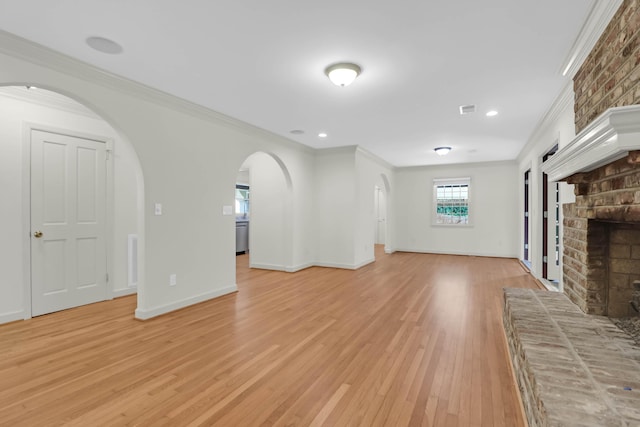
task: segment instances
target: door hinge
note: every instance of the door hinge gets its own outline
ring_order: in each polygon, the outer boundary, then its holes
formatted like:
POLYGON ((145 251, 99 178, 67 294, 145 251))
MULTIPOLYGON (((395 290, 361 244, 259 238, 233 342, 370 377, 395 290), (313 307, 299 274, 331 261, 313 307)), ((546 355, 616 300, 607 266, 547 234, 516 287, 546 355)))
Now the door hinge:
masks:
POLYGON ((548 258, 549 257, 545 256, 543 258, 543 263, 547 263, 548 262, 548 258))
POLYGON ((106 282, 108 283, 109 281, 109 275, 107 272, 105 275, 106 282))
POLYGON ((113 151, 108 149, 106 151, 106 160, 110 160, 111 155, 111 151, 113 151))
POLYGON ((546 218, 548 218, 548 211, 544 211, 543 213, 543 217, 546 218))
POLYGON ((525 212, 524 216, 527 217, 529 217, 529 212, 525 212))
POLYGON ((524 247, 526 248, 524 249, 529 249, 529 245, 527 244, 526 243, 524 247))

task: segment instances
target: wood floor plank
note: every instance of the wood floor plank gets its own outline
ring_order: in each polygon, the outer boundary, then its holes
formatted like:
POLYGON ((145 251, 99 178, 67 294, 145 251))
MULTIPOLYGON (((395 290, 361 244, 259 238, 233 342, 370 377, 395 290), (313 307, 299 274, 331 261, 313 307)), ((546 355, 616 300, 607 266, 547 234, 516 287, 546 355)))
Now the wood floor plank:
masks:
POLYGON ((375 262, 356 271, 312 267, 294 274, 248 268, 248 255, 238 256, 237 280, 239 292, 143 322, 134 320, 135 297, 125 297, 0 326, 0 426, 92 425, 190 426, 322 426, 522 426, 520 407, 510 370, 501 318, 503 286, 537 288, 535 280, 513 259, 406 253, 386 254, 377 246, 375 262))

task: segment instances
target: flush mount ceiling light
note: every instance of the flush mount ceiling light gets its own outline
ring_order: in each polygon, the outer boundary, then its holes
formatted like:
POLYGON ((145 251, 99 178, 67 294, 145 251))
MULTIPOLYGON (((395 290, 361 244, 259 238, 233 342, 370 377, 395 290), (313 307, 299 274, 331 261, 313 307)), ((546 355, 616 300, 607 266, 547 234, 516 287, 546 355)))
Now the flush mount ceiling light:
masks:
POLYGON ((487 117, 493 117, 498 115, 498 111, 494 110, 490 110, 492 111, 488 111, 486 114, 487 117))
POLYGON ((351 63, 337 63, 327 67, 325 70, 325 73, 331 81, 333 83, 338 86, 344 87, 350 85, 356 78, 361 72, 361 67, 355 64, 351 63))
POLYGON ((324 132, 320 132, 318 135, 319 138, 325 138, 329 135, 328 134, 324 132))
POLYGON ((433 150, 438 154, 438 155, 443 156, 447 154, 451 151, 451 147, 443 146, 442 147, 438 147, 433 150))
POLYGON ((93 36, 95 37, 88 37, 85 42, 92 48, 100 52, 108 54, 119 54, 123 52, 122 46, 112 40, 102 37, 93 36))

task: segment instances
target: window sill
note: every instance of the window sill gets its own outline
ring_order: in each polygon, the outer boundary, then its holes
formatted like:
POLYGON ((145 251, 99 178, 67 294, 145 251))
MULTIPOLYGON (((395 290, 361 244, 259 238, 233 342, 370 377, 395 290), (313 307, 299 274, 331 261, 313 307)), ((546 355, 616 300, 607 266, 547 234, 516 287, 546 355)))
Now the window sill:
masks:
POLYGON ((456 228, 468 228, 473 227, 473 224, 469 223, 465 224, 444 224, 432 223, 431 226, 434 227, 456 228))

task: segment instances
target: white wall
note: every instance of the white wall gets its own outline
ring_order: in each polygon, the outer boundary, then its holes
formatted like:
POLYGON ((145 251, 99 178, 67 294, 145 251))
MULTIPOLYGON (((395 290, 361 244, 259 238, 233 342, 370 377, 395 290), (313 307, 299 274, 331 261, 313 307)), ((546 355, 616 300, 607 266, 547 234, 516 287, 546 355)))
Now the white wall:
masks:
MULTIPOLYGON (((374 191, 376 186, 381 187, 385 193, 388 207, 393 205, 394 170, 391 166, 362 149, 357 149, 355 155, 356 181, 356 207, 354 255, 354 262, 356 266, 361 266, 374 261, 375 230, 377 225, 374 191), (383 176, 387 178, 387 182, 383 181, 383 176)), ((392 213, 387 211, 387 226, 385 247, 388 253, 393 251, 394 233, 394 218, 392 213)))
MULTIPOLYGON (((143 207, 144 200, 143 193, 144 184, 139 162, 133 149, 129 143, 124 143, 118 134, 114 132, 114 170, 113 174, 114 184, 114 205, 113 230, 114 234, 113 253, 113 267, 111 280, 115 297, 126 295, 133 293, 128 283, 128 234, 136 234, 140 240, 143 225, 138 223, 143 207)), ((102 121, 105 125, 112 129, 106 122, 102 121)), ((133 288, 134 293, 137 288, 133 288)))
POLYGON ((30 124, 107 138, 113 140, 114 160, 114 211, 111 215, 113 231, 113 248, 109 255, 111 267, 110 288, 114 297, 135 292, 135 288, 128 288, 127 265, 127 235, 138 233, 137 217, 139 184, 136 170, 139 166, 134 152, 106 122, 89 116, 18 98, 0 94, 0 190, 1 206, 0 213, 0 257, 3 274, 0 283, 0 323, 27 317, 30 310, 25 299, 25 287, 29 285, 29 274, 24 255, 28 264, 29 240, 23 233, 23 221, 29 222, 28 204, 23 204, 23 197, 28 196, 28 173, 29 159, 24 157, 28 151, 24 147, 30 142, 24 128, 30 124))
POLYGON ((517 166, 515 162, 493 163, 419 167, 397 169, 393 191, 396 223, 396 250, 407 251, 505 257, 516 257, 518 253, 517 247, 518 219, 515 214, 518 210, 517 201, 517 166), (432 225, 432 213, 435 208, 433 202, 433 179, 457 177, 470 177, 470 220, 473 224, 467 227, 441 226, 432 225))
POLYGON ((315 165, 316 173, 314 193, 314 237, 315 243, 316 265, 347 268, 355 268, 354 245, 355 234, 356 196, 355 147, 321 150, 317 153, 315 165))
MULTIPOLYGON (((534 276, 540 279, 542 274, 542 173, 540 169, 543 155, 557 143, 560 150, 575 138, 574 112, 574 100, 573 87, 569 83, 558 97, 554 104, 542 121, 518 157, 518 186, 519 190, 518 207, 518 217, 523 219, 524 211, 524 198, 523 194, 524 182, 524 174, 526 170, 531 169, 529 188, 530 193, 530 214, 529 255, 531 263, 531 271, 534 276)), ((575 198, 572 185, 560 183, 560 205, 574 202, 575 198)), ((524 255, 524 228, 521 220, 518 233, 519 239, 519 247, 518 256, 522 259, 524 255)), ((562 236, 562 208, 560 214, 560 235, 562 236)), ((562 254, 562 237, 560 241, 560 251, 562 254)), ((560 272, 562 272, 562 259, 560 259, 560 272)), ((562 285, 562 276, 559 284, 562 285)))
POLYGON ((235 291, 235 219, 233 215, 223 215, 223 206, 234 206, 234 184, 240 164, 253 152, 262 151, 275 155, 288 167, 293 185, 293 206, 294 260, 301 264, 313 264, 312 237, 312 220, 303 216, 312 212, 312 194, 303 186, 314 181, 313 150, 225 116, 125 80, 107 74, 5 33, 0 33, 0 84, 29 84, 57 91, 78 100, 95 111, 131 143, 140 161, 144 178, 144 237, 140 249, 143 256, 142 280, 138 285, 137 318, 147 318, 227 293, 235 291), (163 216, 153 216, 154 203, 163 203, 163 216), (177 286, 169 286, 170 274, 177 274, 177 286))
POLYGON ((249 234, 250 250, 249 254, 251 267, 279 270, 286 270, 291 263, 289 253, 292 247, 290 214, 291 208, 291 192, 284 174, 280 166, 272 157, 265 153, 255 153, 248 158, 244 164, 250 169, 250 223, 249 234))

